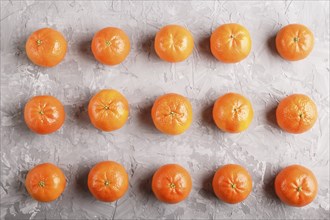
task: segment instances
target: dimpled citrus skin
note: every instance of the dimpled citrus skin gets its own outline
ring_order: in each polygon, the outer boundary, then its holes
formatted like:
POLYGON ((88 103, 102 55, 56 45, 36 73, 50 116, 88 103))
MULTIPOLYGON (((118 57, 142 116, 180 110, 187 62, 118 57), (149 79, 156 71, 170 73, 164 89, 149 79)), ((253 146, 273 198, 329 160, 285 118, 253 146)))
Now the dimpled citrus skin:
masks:
POLYGON ((129 181, 128 175, 124 167, 120 164, 116 162, 112 161, 104 161, 95 165, 90 171, 88 177, 88 186, 89 190, 95 198, 101 201, 106 202, 113 202, 124 196, 128 189, 129 185, 128 183, 129 181))
POLYGON ((49 134, 54 132, 61 128, 64 123, 65 119, 65 114, 64 107, 60 101, 56 98, 52 96, 44 95, 46 96, 35 96, 30 99, 26 104, 24 110, 24 119, 29 129, 36 133, 41 134, 49 134))
POLYGON ((305 132, 312 128, 316 121, 318 116, 317 107, 313 101, 307 96, 302 94, 293 94, 283 99, 279 104, 276 110, 276 116, 277 122, 280 128, 281 128, 287 132, 297 134, 305 132))
POLYGON ((317 195, 318 189, 318 185, 317 180, 314 174, 307 168, 300 165, 292 165, 285 168, 279 172, 275 179, 275 191, 280 200, 288 205, 293 206, 299 207, 306 206, 314 200, 317 195))
POLYGON ((305 58, 309 55, 312 50, 314 46, 314 38, 313 34, 306 26, 299 24, 289 24, 281 29, 277 34, 276 39, 276 47, 279 54, 285 59, 291 61, 295 61, 300 60, 305 58))
POLYGON ((108 65, 115 65, 119 64, 125 60, 128 55, 130 51, 130 43, 129 38, 124 31, 118 28, 112 27, 107 27, 97 32, 94 36, 92 42, 91 48, 94 56, 96 60, 97 60, 101 63, 108 65))
POLYGON ((246 130, 249 126, 252 121, 254 114, 252 106, 249 100, 243 96, 239 94, 235 93, 227 93, 219 98, 215 103, 213 109, 213 118, 218 128, 226 132, 237 133, 246 130))
POLYGON ((220 61, 227 63, 235 63, 240 61, 246 58, 249 54, 251 50, 252 44, 251 38, 249 33, 247 29, 241 25, 232 23, 222 25, 215 30, 212 34, 210 40, 210 48, 213 55, 220 61))
POLYGON ((191 177, 189 173, 186 169, 181 166, 177 164, 166 164, 158 169, 154 174, 152 180, 152 190, 155 194, 156 198, 163 202, 172 204, 177 203, 182 201, 188 197, 191 191, 192 187, 192 181, 191 177))
POLYGON ((26 52, 28 57, 31 61, 37 65, 45 67, 52 67, 60 63, 64 58, 66 54, 67 48, 67 43, 63 35, 59 32, 50 28, 43 28, 36 31, 30 35, 26 43, 26 52))
POLYGON ((194 42, 193 37, 190 32, 190 31, 183 27, 178 25, 168 25, 158 30, 160 31, 156 34, 154 46, 157 54, 160 58, 168 62, 179 62, 187 59, 192 52, 194 47, 194 42))
POLYGON ((251 176, 247 170, 243 167, 239 165, 235 164, 228 164, 219 168, 215 174, 212 183, 213 188, 214 192, 218 198, 227 203, 233 204, 241 202, 248 197, 252 190, 252 180, 251 176))
POLYGON ((108 131, 106 132, 113 131, 119 129, 124 126, 128 118, 129 114, 129 105, 127 100, 122 94, 117 91, 113 89, 105 89, 100 91, 92 97, 89 103, 88 108, 88 113, 92 124, 97 128, 103 131, 108 131))
POLYGON ((61 169, 54 165, 50 163, 44 163, 36 166, 28 172, 25 182, 26 188, 31 197, 38 201, 43 202, 50 202, 56 200, 63 192, 66 186, 66 179, 61 169))
POLYGON ((182 133, 186 131, 190 126, 192 122, 192 107, 188 99, 178 94, 173 93, 169 93, 164 95, 157 98, 153 105, 151 114, 154 124, 158 130, 164 133, 172 135, 177 135, 182 133))

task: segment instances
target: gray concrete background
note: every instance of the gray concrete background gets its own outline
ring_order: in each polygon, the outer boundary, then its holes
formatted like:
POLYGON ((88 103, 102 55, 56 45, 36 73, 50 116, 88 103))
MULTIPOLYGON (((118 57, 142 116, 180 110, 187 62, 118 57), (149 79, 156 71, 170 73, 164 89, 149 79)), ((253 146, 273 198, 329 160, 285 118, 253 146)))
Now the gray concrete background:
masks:
POLYGON ((258 218, 265 219, 322 219, 329 218, 329 2, 293 1, 182 2, 162 1, 138 2, 68 1, 45 2, 29 1, 1 1, 1 180, 0 184, 1 204, 1 219, 61 219, 109 218, 122 219, 143 218, 222 219, 258 218), (319 193, 314 202, 304 208, 292 208, 281 203, 274 194, 273 181, 276 174, 281 168, 296 163, 306 166, 314 172, 319 182, 319 193), (156 97, 169 92, 175 92, 186 96, 193 102, 194 120, 190 129, 182 135, 173 137, 161 134, 154 128, 150 116, 150 108, 156 97), (87 113, 87 104, 92 95, 103 88, 114 88, 123 93, 129 101, 131 110, 128 122, 122 129, 111 133, 100 132, 90 124, 87 113), (86 180, 89 169, 96 163, 103 160, 114 160, 123 164, 130 175, 130 187, 128 193, 116 203, 104 203, 96 201, 86 189, 86 180), (218 25, 234 21, 245 26, 251 33, 253 44, 251 54, 243 61, 237 64, 223 64, 214 59, 209 50, 209 36, 218 25), (311 97, 318 105, 319 117, 313 129, 301 135, 294 135, 283 132, 276 126, 274 109, 281 99, 292 93, 304 93, 311 97), (240 93, 251 99, 255 112, 253 123, 247 131, 239 134, 223 133, 216 128, 211 117, 212 104, 219 96, 231 91, 240 93), (64 104, 67 116, 64 126, 54 134, 42 136, 30 132, 24 123, 22 110, 28 98, 42 94, 54 95, 64 104), (157 201, 150 190, 150 180, 154 171, 160 166, 167 163, 179 163, 188 169, 193 179, 193 189, 188 199, 176 205, 167 205, 157 201), (211 188, 211 179, 217 168, 225 163, 237 163, 246 167, 253 176, 253 191, 246 201, 236 205, 227 205, 215 198, 211 188), (68 41, 68 52, 63 62, 53 68, 42 68, 34 65, 27 59, 24 46, 27 38, 32 32, 43 27, 52 27, 62 32, 68 41), (35 201, 29 197, 24 187, 24 180, 28 170, 41 162, 51 162, 58 165, 65 173, 68 183, 64 194, 55 202, 44 204, 35 201), (156 32, 163 26, 172 23, 183 25, 191 31, 195 40, 195 48, 192 55, 184 62, 172 64, 161 61, 153 51, 153 40, 156 32), (126 61, 115 67, 104 66, 95 61, 90 50, 90 42, 95 31, 108 26, 116 26, 121 28, 130 36, 132 49, 126 61), (315 33, 315 48, 307 59, 296 62, 287 62, 278 56, 274 47, 274 36, 280 28, 290 23, 303 23, 315 33))

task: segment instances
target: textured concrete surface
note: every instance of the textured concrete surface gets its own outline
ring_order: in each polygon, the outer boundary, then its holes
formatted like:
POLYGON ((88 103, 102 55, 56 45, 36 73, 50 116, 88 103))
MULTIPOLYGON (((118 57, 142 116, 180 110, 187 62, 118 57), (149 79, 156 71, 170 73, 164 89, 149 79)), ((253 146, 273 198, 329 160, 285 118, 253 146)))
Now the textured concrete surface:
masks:
POLYGON ((249 219, 253 218, 270 219, 322 219, 329 218, 329 2, 285 1, 225 2, 221 1, 199 2, 139 2, 65 1, 47 2, 25 1, 1 1, 1 180, 0 185, 1 203, 1 219, 46 218, 58 219, 113 218, 117 219, 150 218, 249 219), (314 172, 319 182, 319 192, 314 202, 304 208, 292 208, 281 203, 274 194, 273 181, 276 174, 281 168, 294 163, 302 164, 314 172), (150 108, 156 97, 169 92, 180 93, 190 98, 194 111, 194 120, 190 129, 182 135, 173 137, 161 134, 154 128, 150 116, 150 108), (122 92, 129 101, 131 109, 129 120, 125 127, 115 132, 104 133, 97 130, 90 124, 87 113, 87 105, 91 96, 102 88, 114 88, 122 92), (128 193, 116 203, 104 203, 96 201, 86 189, 86 179, 89 169, 96 163, 103 160, 114 160, 123 164, 130 175, 130 187, 128 193), (239 22, 249 29, 253 42, 252 52, 246 60, 237 64, 224 64, 215 60, 210 53, 208 44, 211 33, 218 25, 230 22, 239 22), (253 123, 247 131, 239 134, 229 134, 221 132, 216 128, 211 118, 212 103, 221 95, 229 91, 240 92, 252 101, 255 112, 253 123), (303 93, 308 95, 316 102, 319 112, 319 118, 313 129, 300 135, 285 134, 276 125, 274 111, 277 104, 281 99, 292 93, 303 93), (36 135, 28 130, 23 119, 22 110, 28 98, 42 94, 52 94, 63 102, 67 115, 66 123, 57 133, 44 136, 36 135), (193 189, 188 199, 176 205, 168 205, 157 202, 150 189, 150 179, 154 171, 164 163, 179 163, 189 170, 193 179, 193 189), (41 68, 34 65, 27 59, 24 46, 27 37, 34 31, 43 27, 52 27, 62 32, 68 41, 69 49, 64 61, 54 68, 41 68), (211 187, 211 180, 216 168, 227 163, 237 163, 246 167, 253 176, 253 191, 246 201, 236 205, 225 204, 214 197, 211 187), (42 162, 56 163, 65 173, 68 183, 65 193, 56 201, 46 204, 38 203, 29 197, 24 187, 24 180, 28 170, 42 162), (106 26, 117 26, 126 31, 131 40, 132 50, 126 62, 111 68, 97 63, 91 54, 90 45, 93 33, 106 26), (191 31, 195 40, 195 48, 188 60, 175 64, 163 62, 154 54, 153 45, 154 34, 163 26, 172 23, 182 24, 191 31), (280 58, 274 49, 274 36, 280 28, 290 23, 301 23, 307 25, 315 34, 315 48, 307 59, 296 62, 288 62, 280 58))

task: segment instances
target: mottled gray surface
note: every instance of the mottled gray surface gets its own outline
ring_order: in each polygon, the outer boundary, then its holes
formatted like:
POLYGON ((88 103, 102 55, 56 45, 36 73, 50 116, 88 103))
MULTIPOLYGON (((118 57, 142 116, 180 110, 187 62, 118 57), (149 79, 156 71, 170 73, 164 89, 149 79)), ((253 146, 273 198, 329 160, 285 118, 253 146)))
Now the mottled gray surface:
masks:
POLYGON ((63 1, 51 2, 21 1, 1 1, 1 179, 0 186, 2 219, 43 218, 59 219, 112 218, 120 219, 145 218, 192 218, 207 219, 271 218, 310 219, 329 218, 329 2, 264 2, 260 1, 250 2, 172 2, 168 1, 142 2, 63 1), (311 169, 316 175, 319 182, 319 193, 314 202, 304 208, 292 208, 281 203, 274 194, 273 181, 276 174, 281 168, 294 163, 301 164, 311 169), (180 93, 190 98, 194 112, 194 120, 190 129, 182 135, 173 137, 161 134, 154 128, 150 116, 150 108, 156 97, 169 92, 180 93), (129 120, 123 128, 111 133, 100 132, 90 124, 87 113, 87 104, 92 95, 103 88, 114 88, 126 95, 131 107, 129 120), (86 189, 86 179, 89 169, 96 163, 103 160, 114 160, 123 164, 130 175, 130 187, 128 193, 116 203, 104 203, 96 201, 86 189), (248 28, 252 36, 253 48, 248 58, 237 64, 222 64, 212 57, 209 50, 209 35, 219 24, 237 22, 248 28), (230 91, 238 92, 250 98, 256 113, 253 122, 247 131, 239 134, 221 133, 212 122, 211 113, 212 104, 219 96, 230 91), (318 105, 319 117, 313 129, 301 135, 287 134, 278 128, 275 121, 275 107, 282 98, 293 93, 304 93, 311 97, 318 105), (64 126, 54 134, 42 136, 30 132, 24 123, 22 110, 29 97, 42 94, 52 94, 64 103, 67 116, 64 126), (187 201, 174 205, 166 205, 156 200, 150 189, 150 180, 154 171, 164 163, 179 163, 189 170, 193 179, 193 189, 187 201), (33 65, 27 58, 24 46, 27 37, 34 31, 43 27, 52 27, 62 32, 68 41, 68 52, 64 61, 54 68, 43 68, 33 65), (236 205, 224 204, 215 197, 211 188, 211 180, 216 168, 227 163, 237 163, 246 167, 253 176, 253 191, 246 201, 236 205), (63 169, 68 181, 65 192, 57 201, 46 204, 38 203, 29 197, 24 187, 25 172, 41 162, 53 162, 63 169), (184 62, 172 64, 161 61, 155 54, 153 47, 153 38, 160 27, 172 23, 182 24, 191 31, 195 40, 195 48, 192 55, 184 62), (126 31, 130 38, 132 49, 126 61, 115 67, 104 66, 96 62, 90 50, 90 42, 94 33, 105 26, 117 26, 126 31), (307 59, 296 62, 287 62, 279 57, 274 48, 274 36, 280 28, 290 23, 301 23, 306 25, 315 33, 315 48, 307 59))

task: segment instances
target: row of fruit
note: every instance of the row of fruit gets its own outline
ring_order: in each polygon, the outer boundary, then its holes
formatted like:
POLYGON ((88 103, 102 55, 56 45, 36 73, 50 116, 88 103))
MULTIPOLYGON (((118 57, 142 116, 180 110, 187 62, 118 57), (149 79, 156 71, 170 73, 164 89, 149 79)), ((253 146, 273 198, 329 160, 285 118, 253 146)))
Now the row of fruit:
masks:
MULTIPOLYGON (((235 63, 240 61, 247 57, 250 52, 252 44, 251 38, 247 29, 241 25, 232 23, 222 25, 215 30, 210 37, 210 48, 213 55, 219 60, 225 63, 235 63)), ((33 33, 28 39, 26 43, 26 51, 27 55, 32 62, 40 66, 51 67, 56 65, 61 62, 66 53, 67 47, 67 42, 61 33, 55 30, 48 28, 43 28, 33 33)), ((159 30, 155 37, 154 46, 157 55, 162 59, 169 62, 179 62, 185 60, 192 53, 194 46, 194 42, 193 37, 189 30, 179 25, 167 25, 159 30)), ((108 65, 116 65, 124 61, 130 51, 130 44, 129 37, 120 29, 113 27, 108 27, 97 32, 94 36, 91 44, 91 48, 95 58, 101 63, 108 65)), ((299 24, 291 24, 282 28, 278 33, 276 37, 276 47, 278 52, 284 59, 292 61, 303 59, 307 57, 313 48, 314 42, 314 38, 313 34, 306 26, 299 24)))
MULTIPOLYGON (((189 128, 192 122, 193 114, 191 103, 186 97, 174 93, 170 93, 159 97, 155 101, 151 110, 152 119, 156 128, 160 131, 166 134, 175 135, 181 134, 189 128)), ((116 130, 125 125, 129 115, 129 105, 127 100, 122 94, 115 90, 101 90, 90 99, 88 107, 88 112, 91 123, 97 128, 107 132, 116 130)), ((213 119, 218 128, 226 132, 236 133, 246 130, 249 126, 254 116, 254 112, 250 101, 242 95, 235 93, 227 93, 216 100, 213 109, 213 119)), ((308 96, 300 94, 293 94, 283 99, 279 104, 276 111, 276 118, 279 126, 284 130, 290 133, 302 133, 310 129, 314 124, 317 118, 317 108, 314 102, 308 96)), ((24 118, 27 125, 31 130, 39 134, 48 134, 56 131, 62 126, 65 120, 65 113, 64 108, 60 101, 52 96, 35 96, 26 103, 24 110, 24 118)))
MULTIPOLYGON (((285 168, 278 173, 275 179, 275 191, 280 200, 288 205, 299 207, 304 206, 312 202, 316 197, 318 190, 318 185, 315 175, 308 169, 299 165, 292 165, 285 168)), ((104 161, 95 165, 90 171, 88 175, 88 188, 92 195, 98 200, 105 202, 113 202, 125 195, 129 185, 129 180, 128 175, 124 167, 119 163, 112 161, 104 161)), ((192 180, 188 170, 177 164, 167 164, 160 167, 154 174, 152 178, 151 188, 157 199, 163 202, 172 204, 181 202, 189 196, 192 188, 192 180)), ((252 190, 252 178, 248 171, 242 166, 235 164, 228 164, 219 168, 214 175, 212 183, 213 191, 218 198, 227 203, 233 204, 241 202, 247 198, 252 190)), ((45 163, 38 165, 29 171, 26 178, 25 185, 28 192, 36 201, 47 202, 55 200, 61 195, 66 186, 66 178, 60 168, 50 163, 45 163)))

